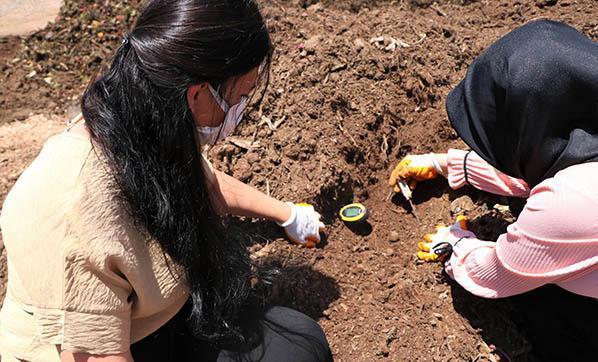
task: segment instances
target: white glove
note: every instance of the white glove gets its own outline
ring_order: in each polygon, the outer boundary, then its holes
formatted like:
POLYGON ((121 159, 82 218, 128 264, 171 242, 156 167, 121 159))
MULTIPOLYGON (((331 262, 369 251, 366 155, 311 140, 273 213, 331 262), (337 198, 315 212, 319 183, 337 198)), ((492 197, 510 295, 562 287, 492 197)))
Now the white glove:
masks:
POLYGON ((467 230, 467 218, 463 216, 458 216, 456 222, 451 226, 437 226, 435 233, 424 235, 424 241, 418 243, 418 248, 417 257, 422 260, 429 261, 443 260, 451 254, 454 246, 463 239, 468 238, 473 238, 476 236, 472 232, 467 230))
POLYGON ((315 211, 314 207, 308 204, 299 204, 287 203, 291 208, 291 215, 288 220, 279 226, 284 227, 287 235, 290 240, 296 244, 311 248, 320 242, 320 233, 326 226, 320 221, 321 215, 315 211))

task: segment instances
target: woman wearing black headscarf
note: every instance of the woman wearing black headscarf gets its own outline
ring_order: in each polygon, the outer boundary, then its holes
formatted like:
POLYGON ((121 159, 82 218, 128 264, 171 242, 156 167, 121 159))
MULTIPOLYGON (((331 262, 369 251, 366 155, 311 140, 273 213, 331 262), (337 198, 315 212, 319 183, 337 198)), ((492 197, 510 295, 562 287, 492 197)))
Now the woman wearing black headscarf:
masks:
MULTIPOLYGON (((496 242, 483 241, 457 224, 426 236, 426 242, 420 243, 418 257, 425 260, 440 260, 448 250, 452 252, 445 265, 447 273, 471 293, 488 298, 500 298, 525 293, 548 284, 554 284, 560 287, 545 287, 533 293, 550 299, 543 300, 555 310, 534 305, 547 313, 544 326, 550 328, 550 323, 560 318, 560 301, 571 300, 584 316, 575 318, 584 324, 574 337, 580 339, 597 337, 589 319, 596 319, 598 291, 598 188, 594 186, 598 177, 598 56, 598 45, 571 27, 557 22, 542 20, 528 23, 498 40, 472 63, 465 78, 449 95, 446 104, 452 126, 472 151, 449 150, 447 154, 410 155, 403 159, 392 173, 390 185, 396 187, 401 180, 414 186, 417 182, 444 175, 453 189, 469 184, 479 189, 501 195, 527 198, 527 203, 518 218, 496 242), (551 288, 568 291, 545 294, 551 288)), ((563 336, 555 330, 552 336, 563 336)))

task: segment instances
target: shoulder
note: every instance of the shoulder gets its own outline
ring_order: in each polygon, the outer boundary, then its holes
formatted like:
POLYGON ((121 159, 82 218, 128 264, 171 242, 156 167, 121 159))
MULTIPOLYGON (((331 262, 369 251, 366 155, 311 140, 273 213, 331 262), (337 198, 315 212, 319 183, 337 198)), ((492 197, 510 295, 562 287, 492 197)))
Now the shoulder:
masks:
POLYGON ((52 137, 46 141, 41 151, 27 168, 22 173, 8 194, 2 209, 2 220, 3 228, 12 228, 16 230, 28 227, 22 220, 27 220, 29 224, 34 225, 41 229, 43 225, 49 225, 46 221, 62 219, 74 196, 74 191, 78 182, 80 173, 91 151, 91 144, 69 136, 63 132, 52 137))
POLYGON ((595 185, 598 180, 598 163, 588 163, 573 166, 561 171, 554 177, 544 181, 532 189, 530 196, 518 220, 517 224, 533 235, 542 235, 548 238, 560 239, 564 238, 581 240, 598 238, 598 230, 595 226, 598 222, 598 189, 595 185))

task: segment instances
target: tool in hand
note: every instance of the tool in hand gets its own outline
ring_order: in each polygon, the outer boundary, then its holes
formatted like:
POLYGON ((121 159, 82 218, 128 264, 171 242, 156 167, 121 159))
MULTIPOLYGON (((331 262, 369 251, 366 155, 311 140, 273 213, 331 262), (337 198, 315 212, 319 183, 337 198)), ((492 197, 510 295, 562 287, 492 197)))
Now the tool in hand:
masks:
POLYGON ((418 259, 425 261, 444 261, 450 256, 455 246, 462 240, 471 237, 475 237, 475 235, 468 230, 467 223, 467 217, 460 215, 456 218, 456 222, 451 226, 436 226, 436 230, 434 233, 424 235, 424 241, 418 242, 418 250, 417 254, 418 259))
POLYGON ((341 220, 347 223, 362 223, 366 221, 368 216, 368 211, 366 207, 362 204, 358 203, 353 203, 348 205, 347 205, 342 208, 339 213, 341 220))
POLYGON ((402 179, 398 179, 397 182, 401 192, 410 205, 412 213, 419 225, 421 223, 417 213, 414 205, 412 201, 412 192, 406 181, 402 179))

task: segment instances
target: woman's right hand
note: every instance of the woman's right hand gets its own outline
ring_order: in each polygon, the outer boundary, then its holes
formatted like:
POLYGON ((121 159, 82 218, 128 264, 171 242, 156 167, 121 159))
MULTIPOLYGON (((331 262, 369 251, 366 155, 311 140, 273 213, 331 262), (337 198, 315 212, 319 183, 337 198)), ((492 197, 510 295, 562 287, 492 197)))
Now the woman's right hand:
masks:
POLYGON ((320 233, 324 231, 325 225, 320 221, 321 215, 315 211, 314 207, 308 204, 298 204, 288 203, 291 209, 291 217, 284 223, 279 225, 283 227, 289 239, 296 244, 309 248, 312 248, 321 242, 320 233))
POLYGON ((443 159, 441 154, 431 154, 417 155, 408 155, 402 159, 392 172, 389 181, 389 186, 394 187, 395 192, 400 192, 400 187, 396 184, 401 180, 407 182, 411 189, 415 188, 417 182, 429 180, 436 178, 440 174, 444 174, 445 173, 441 164, 444 163, 446 169, 446 154, 443 159))

